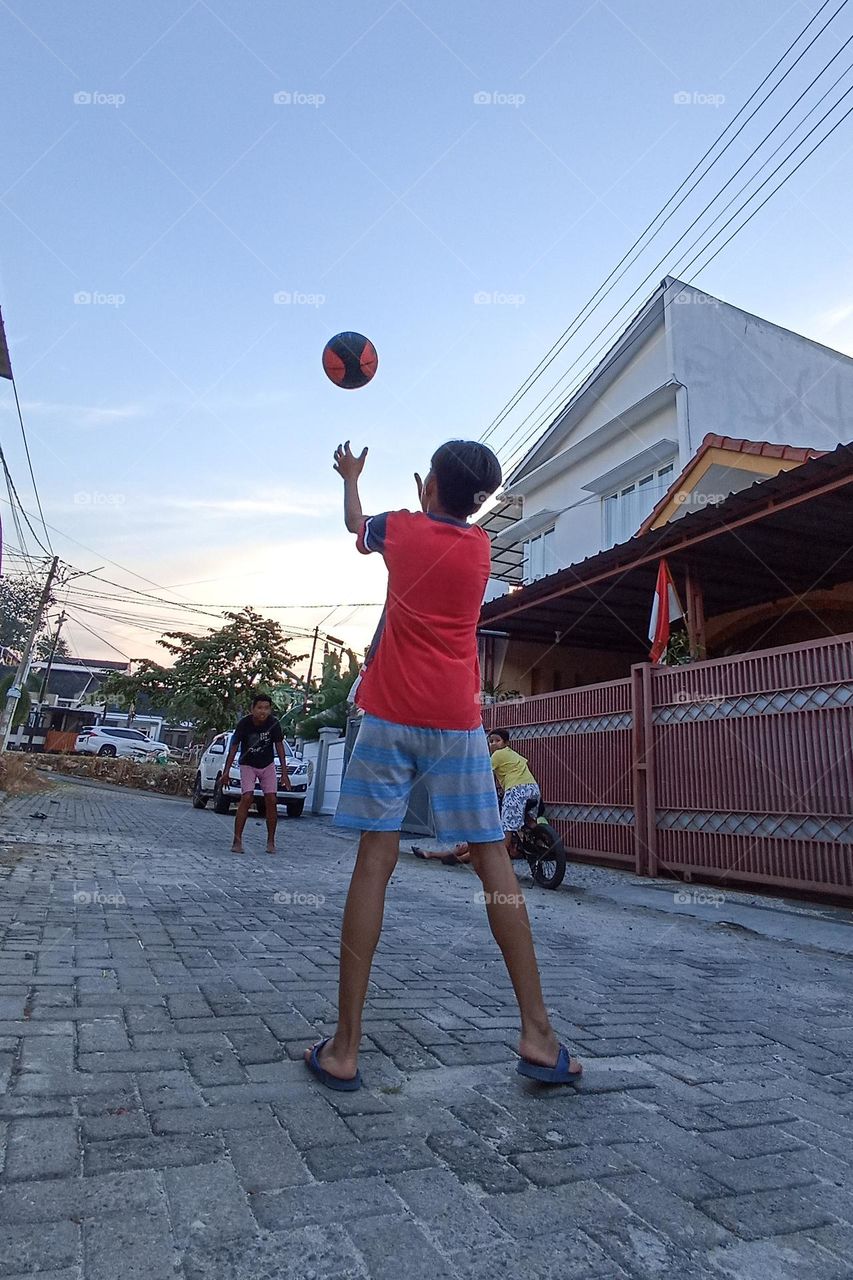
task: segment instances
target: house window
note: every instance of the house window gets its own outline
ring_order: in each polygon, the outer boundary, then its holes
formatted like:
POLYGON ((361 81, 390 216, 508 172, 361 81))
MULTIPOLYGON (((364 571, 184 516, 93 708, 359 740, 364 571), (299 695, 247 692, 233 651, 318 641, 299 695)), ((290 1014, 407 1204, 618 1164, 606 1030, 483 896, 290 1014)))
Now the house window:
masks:
POLYGON ((605 549, 626 541, 634 535, 642 522, 649 515, 672 482, 674 471, 674 462, 669 462, 620 487, 614 492, 603 497, 602 501, 605 549))
POLYGON ((526 585, 557 571, 558 566, 555 559, 554 546, 554 527, 524 542, 523 547, 523 580, 526 585))

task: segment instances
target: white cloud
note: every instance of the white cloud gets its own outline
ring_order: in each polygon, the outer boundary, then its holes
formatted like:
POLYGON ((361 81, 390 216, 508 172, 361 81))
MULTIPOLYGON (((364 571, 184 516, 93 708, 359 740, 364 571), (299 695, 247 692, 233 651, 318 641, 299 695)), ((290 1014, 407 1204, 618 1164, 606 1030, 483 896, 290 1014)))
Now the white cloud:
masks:
POLYGON ((143 406, 134 403, 110 406, 91 406, 39 401, 31 401, 22 403, 22 410, 35 417, 61 417, 66 427, 95 427, 111 425, 140 417, 145 412, 143 406))

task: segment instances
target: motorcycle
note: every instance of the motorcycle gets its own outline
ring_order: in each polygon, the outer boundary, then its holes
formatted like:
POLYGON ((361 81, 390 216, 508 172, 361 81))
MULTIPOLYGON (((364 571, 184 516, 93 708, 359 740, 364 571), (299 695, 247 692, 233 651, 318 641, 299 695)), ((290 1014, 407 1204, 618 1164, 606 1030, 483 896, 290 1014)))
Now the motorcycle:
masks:
POLYGON ((544 888, 555 889, 563 882, 567 865, 567 852, 559 835, 547 820, 544 805, 541 800, 529 799, 525 806, 524 821, 520 830, 512 833, 510 856, 513 860, 527 860, 534 882, 544 888))

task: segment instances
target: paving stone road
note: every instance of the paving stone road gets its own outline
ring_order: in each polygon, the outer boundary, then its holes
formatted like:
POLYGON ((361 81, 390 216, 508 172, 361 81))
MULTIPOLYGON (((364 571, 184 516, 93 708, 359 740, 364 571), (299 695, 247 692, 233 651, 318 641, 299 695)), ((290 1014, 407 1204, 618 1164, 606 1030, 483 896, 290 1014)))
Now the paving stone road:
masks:
POLYGON ((228 854, 229 821, 174 800, 63 783, 56 791, 8 802, 0 811, 0 1276, 62 1280, 440 1280, 640 1277, 847 1278, 853 1231, 853 974, 849 960, 704 920, 623 905, 594 892, 594 871, 573 867, 561 892, 528 891, 547 999, 559 1031, 587 1063, 583 1090, 545 1091, 526 1085, 512 1070, 516 1020, 511 990, 487 928, 473 873, 400 858, 368 1001, 360 1094, 328 1094, 307 1075, 300 1052, 333 1018, 339 922, 355 844, 307 817, 280 826, 280 855, 264 855, 262 825, 250 823, 246 858, 228 854))

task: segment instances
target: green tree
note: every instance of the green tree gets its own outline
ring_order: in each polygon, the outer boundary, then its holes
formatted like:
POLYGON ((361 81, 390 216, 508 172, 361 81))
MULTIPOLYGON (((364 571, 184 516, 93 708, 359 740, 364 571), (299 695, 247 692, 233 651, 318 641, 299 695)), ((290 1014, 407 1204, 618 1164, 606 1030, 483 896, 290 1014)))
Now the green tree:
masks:
MULTIPOLYGON (((43 584, 32 579, 29 575, 13 574, 0 578, 0 645, 19 652, 24 648, 37 611, 43 584)), ((46 659, 50 652, 55 624, 46 621, 37 637, 33 652, 34 659, 46 659)), ((55 656, 59 658, 68 655, 69 649, 61 634, 55 656)), ((48 605, 55 603, 55 598, 51 595, 48 605)))
POLYGON ((173 721, 191 722, 203 737, 227 729, 248 710, 252 694, 261 691, 272 693, 276 687, 293 688, 300 683, 291 668, 306 655, 295 655, 288 649, 291 642, 278 623, 246 607, 237 612, 226 613, 226 626, 200 637, 181 631, 165 633, 159 643, 175 659, 169 667, 145 658, 131 676, 118 673, 107 678, 100 695, 127 709, 135 706, 143 694, 173 721))
POLYGON ((308 715, 303 714, 301 701, 292 712, 295 729, 307 740, 317 739, 321 727, 332 727, 345 730, 347 718, 347 697, 358 674, 359 666, 354 652, 348 649, 343 654, 337 651, 329 651, 324 656, 320 678, 314 687, 307 691, 308 715), (344 654, 346 658, 346 667, 344 667, 344 654))

